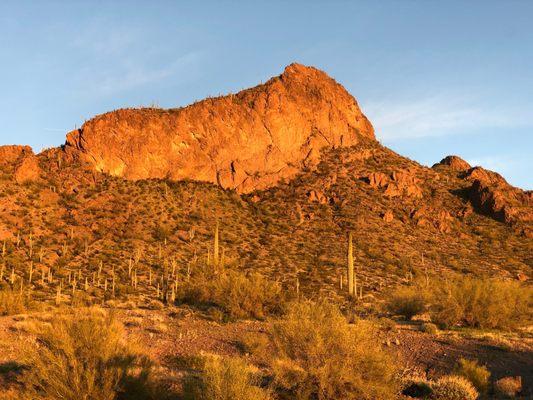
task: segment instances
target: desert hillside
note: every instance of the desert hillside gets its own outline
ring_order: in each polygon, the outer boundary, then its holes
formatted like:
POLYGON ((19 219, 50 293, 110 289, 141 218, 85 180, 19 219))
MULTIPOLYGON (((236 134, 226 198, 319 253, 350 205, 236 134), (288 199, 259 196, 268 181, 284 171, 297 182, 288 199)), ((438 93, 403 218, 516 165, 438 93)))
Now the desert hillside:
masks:
MULTIPOLYGON (((227 356, 249 353, 244 332, 260 338, 269 331, 268 316, 286 313, 285 305, 301 299, 327 308, 322 312, 301 304, 287 314, 290 328, 298 311, 308 316, 309 330, 315 318, 331 318, 333 328, 365 317, 379 321, 379 340, 405 360, 402 365, 432 378, 451 371, 456 358, 478 354, 498 379, 524 371, 523 394, 531 390, 531 336, 524 327, 530 315, 530 287, 533 259, 533 193, 509 185, 501 175, 449 155, 428 168, 383 146, 352 95, 321 70, 293 63, 279 76, 253 88, 174 109, 145 108, 116 110, 93 118, 67 135, 65 145, 36 154, 27 146, 0 146, 0 314, 18 314, 31 309, 31 317, 5 317, 0 326, 6 348, 0 359, 10 363, 18 352, 17 337, 34 337, 35 332, 19 323, 35 319, 49 322, 53 313, 72 307, 93 314, 82 307, 95 305, 116 310, 128 333, 153 349, 153 357, 165 372, 165 383, 181 389, 183 376, 197 372, 197 366, 176 367, 176 361, 207 351, 227 356), (507 305, 505 318, 478 320, 457 312, 453 318, 441 309, 433 311, 453 295, 448 282, 472 282, 472 299, 479 299, 491 289, 498 303, 507 305), (434 341, 430 313, 441 328, 520 329, 520 335, 506 338, 510 353, 497 358, 478 336, 461 337, 450 331, 434 341), (414 312, 389 307, 393 297, 402 289, 425 292, 414 312), (417 320, 399 323, 398 315, 417 320), (493 278, 502 286, 490 287, 493 278), (343 315, 328 308, 332 303, 343 315)), ((15 394, 24 369, 0 366, 0 380, 15 394)), ((398 387, 376 385, 355 399, 386 399, 398 387)), ((251 362, 274 375, 264 379, 279 379, 277 366, 263 363, 258 355, 251 362)), ((397 370, 373 371, 372 380, 384 373, 392 383, 397 370)), ((327 395, 302 399, 334 399, 334 390, 327 395)), ((290 398, 291 391, 283 386, 281 399, 290 398)), ((351 337, 340 328, 334 335, 351 337)))

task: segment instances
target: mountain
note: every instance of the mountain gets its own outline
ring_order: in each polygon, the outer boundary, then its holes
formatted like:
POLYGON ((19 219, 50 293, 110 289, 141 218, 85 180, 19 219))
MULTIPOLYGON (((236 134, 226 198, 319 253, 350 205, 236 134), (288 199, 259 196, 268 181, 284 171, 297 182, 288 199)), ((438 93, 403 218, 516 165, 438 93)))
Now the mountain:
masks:
MULTIPOLYGON (((421 276, 450 271, 480 275, 498 275, 522 280, 531 278, 533 239, 531 193, 511 186, 498 174, 469 164, 456 156, 449 156, 429 169, 382 146, 375 138, 372 126, 362 113, 353 97, 340 85, 316 68, 292 64, 280 75, 262 85, 231 95, 202 101, 181 109, 126 109, 99 115, 68 135, 65 145, 35 155, 28 146, 0 146, 0 238, 5 244, 1 265, 24 277, 29 266, 66 278, 76 271, 87 278, 100 269, 111 277, 111 272, 127 276, 132 262, 143 276, 152 271, 166 271, 171 264, 187 269, 207 256, 217 222, 220 227, 220 238, 228 263, 264 273, 291 289, 297 282, 309 297, 327 296, 341 300, 346 296, 339 286, 339 277, 345 273, 346 233, 353 232, 357 271, 366 293, 378 296, 390 285, 421 276)), ((53 297, 55 292, 43 284, 35 283, 42 298, 53 297)))
POLYGON ((292 178, 302 168, 316 163, 321 148, 328 146, 336 147, 354 145, 361 137, 374 138, 373 127, 361 112, 354 98, 339 84, 319 70, 293 63, 280 75, 257 87, 232 95, 204 100, 187 107, 173 110, 145 109, 120 110, 98 116, 67 136, 66 151, 89 163, 95 170, 128 179, 167 178, 173 180, 190 179, 211 182, 243 193, 271 186, 283 178, 292 178))

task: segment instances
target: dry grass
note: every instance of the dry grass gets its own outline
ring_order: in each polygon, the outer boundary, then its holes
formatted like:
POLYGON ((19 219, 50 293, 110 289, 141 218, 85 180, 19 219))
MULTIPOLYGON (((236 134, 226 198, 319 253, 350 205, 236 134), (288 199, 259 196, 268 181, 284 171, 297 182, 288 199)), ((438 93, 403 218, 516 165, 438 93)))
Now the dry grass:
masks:
POLYGON ((150 399, 149 390, 150 364, 147 358, 125 341, 124 332, 120 323, 112 317, 94 309, 87 309, 65 315, 57 315, 50 324, 42 325, 37 333, 38 341, 35 346, 28 350, 25 358, 29 369, 23 376, 28 398, 37 399, 78 400, 82 399, 101 400, 111 400, 119 398, 130 399, 150 399))
POLYGON ((19 314, 25 312, 26 308, 26 302, 23 296, 17 291, 9 289, 0 290, 0 316, 19 314))
POLYGON ((468 360, 461 358, 458 363, 455 370, 455 374, 463 377, 469 380, 480 393, 485 393, 489 390, 489 385, 490 373, 487 368, 483 366, 478 364, 477 360, 468 360))
POLYGON ((368 324, 360 323, 351 327, 336 307, 332 305, 306 302, 292 304, 283 318, 274 322, 271 327, 272 351, 264 354, 269 354, 269 358, 265 360, 273 373, 273 385, 283 399, 307 399, 330 400, 343 399, 374 400, 395 398, 398 387, 395 379, 396 369, 394 361, 390 355, 384 351, 376 340, 372 329, 368 324))
POLYGON ((513 398, 517 396, 522 390, 522 380, 520 376, 513 377, 509 376, 510 377, 505 377, 498 380, 494 384, 494 390, 496 394, 504 398, 513 398))
POLYGON ((184 386, 184 392, 185 400, 270 400, 271 396, 268 391, 259 387, 259 380, 256 371, 242 360, 238 358, 223 358, 213 355, 205 357, 202 361, 201 372, 198 376, 192 376, 187 379, 184 386))

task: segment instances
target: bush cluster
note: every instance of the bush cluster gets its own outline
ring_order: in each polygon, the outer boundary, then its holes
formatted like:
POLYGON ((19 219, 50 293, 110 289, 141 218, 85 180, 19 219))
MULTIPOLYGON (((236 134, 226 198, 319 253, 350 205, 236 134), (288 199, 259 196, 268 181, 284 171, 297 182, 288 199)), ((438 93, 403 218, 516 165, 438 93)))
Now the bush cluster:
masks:
POLYGON ((283 318, 272 323, 269 334, 271 339, 271 351, 260 353, 269 355, 265 361, 272 373, 274 386, 283 399, 308 399, 329 400, 340 399, 377 400, 394 398, 398 389, 396 378, 396 364, 391 356, 380 345, 371 326, 362 322, 350 326, 337 307, 332 305, 303 302, 291 304, 283 318))
POLYGON ((271 314, 278 312, 283 302, 281 288, 279 284, 270 281, 258 273, 247 275, 241 272, 232 270, 226 270, 217 274, 209 275, 205 273, 191 277, 191 279, 179 288, 177 295, 177 301, 193 305, 198 305, 206 307, 219 307, 230 319, 253 318, 262 319, 271 314))
POLYGON ((259 375, 246 362, 239 358, 232 358, 228 357, 224 358, 214 355, 205 356, 201 361, 200 374, 188 377, 185 382, 184 387, 184 394, 185 400, 270 400, 271 396, 268 390, 259 387, 259 375))
POLYGON ((464 277, 434 281, 428 288, 416 285, 398 289, 391 294, 386 305, 389 312, 409 318, 426 310, 431 314, 432 321, 445 328, 459 326, 494 329, 513 329, 526 324, 532 320, 533 306, 533 288, 522 285, 518 282, 484 278, 464 277))
POLYGON ((490 382, 489 381, 490 375, 491 375, 487 368, 483 366, 478 364, 477 360, 469 360, 461 358, 459 359, 458 364, 455 369, 456 374, 465 378, 469 380, 480 393, 485 393, 488 391, 490 382))
POLYGON ((147 357, 142 354, 124 341, 124 334, 122 326, 113 316, 105 315, 96 310, 91 309, 84 315, 75 314, 57 315, 49 325, 43 325, 37 332, 38 342, 24 355, 28 370, 22 377, 30 399, 70 400, 88 399, 95 400, 113 400, 118 398, 129 399, 150 399, 150 363, 147 357))

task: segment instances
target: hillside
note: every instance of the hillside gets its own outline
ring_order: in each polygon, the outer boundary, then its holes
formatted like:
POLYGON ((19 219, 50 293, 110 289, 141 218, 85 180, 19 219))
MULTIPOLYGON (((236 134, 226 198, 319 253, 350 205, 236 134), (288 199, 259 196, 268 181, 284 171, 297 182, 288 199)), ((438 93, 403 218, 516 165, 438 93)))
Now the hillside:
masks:
MULTIPOLYGON (((341 300, 347 296, 340 288, 340 280, 346 269, 347 232, 354 233, 355 261, 366 294, 378 295, 391 285, 448 271, 524 279, 530 279, 532 246, 529 220, 523 218, 531 212, 530 205, 519 203, 519 196, 531 196, 510 186, 498 175, 480 168, 472 168, 459 158, 448 158, 428 169, 387 149, 371 138, 362 139, 350 147, 324 148, 315 166, 302 169, 293 179, 282 179, 271 187, 242 195, 211 183, 162 179, 129 180, 96 172, 74 161, 57 161, 66 158, 63 149, 53 149, 34 157, 26 148, 14 148, 21 154, 4 160, 0 201, 0 238, 6 245, 2 256, 5 282, 11 273, 27 282, 30 262, 34 271, 35 295, 54 299, 61 279, 66 282, 70 274, 78 274, 80 285, 87 278, 93 285, 94 275, 101 267, 102 281, 92 289, 92 296, 103 296, 103 279, 118 273, 124 294, 154 296, 156 276, 163 277, 172 267, 184 272, 204 262, 211 246, 217 220, 220 225, 220 236, 227 262, 248 270, 260 271, 293 291, 297 282, 307 297, 316 298, 323 295, 341 300), (484 175, 496 178, 499 190, 514 193, 515 219, 506 219, 492 209, 479 204, 478 186, 496 187, 491 182, 471 179, 484 175), (130 289, 132 267, 139 282, 134 292, 130 289), (54 274, 51 283, 40 281, 41 271, 54 274), (34 168, 25 168, 38 161, 40 173, 36 178, 34 168), (25 170, 31 171, 26 179, 21 179, 25 170)), ((513 209, 506 203, 504 210, 513 209)))
POLYGON ((509 185, 500 174, 469 164, 457 156, 448 156, 428 168, 381 145, 354 98, 340 85, 316 68, 292 64, 280 75, 257 87, 176 109, 123 109, 97 116, 67 135, 65 145, 35 154, 29 146, 0 146, 0 399, 155 399, 327 400, 452 399, 530 398, 533 392, 532 337, 533 193, 509 185))

